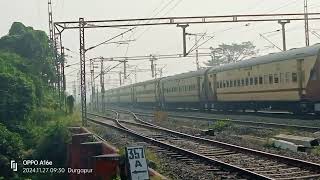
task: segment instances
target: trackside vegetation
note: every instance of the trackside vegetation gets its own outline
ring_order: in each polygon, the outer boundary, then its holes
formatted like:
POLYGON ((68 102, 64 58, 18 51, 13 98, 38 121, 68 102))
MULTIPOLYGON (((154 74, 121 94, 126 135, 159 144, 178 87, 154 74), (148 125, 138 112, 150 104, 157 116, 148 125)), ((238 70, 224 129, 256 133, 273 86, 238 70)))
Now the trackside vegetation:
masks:
MULTIPOLYGON (((67 144, 70 138, 66 127, 74 123, 79 117, 78 113, 71 113, 67 114, 59 108, 59 100, 57 92, 53 86, 56 81, 55 70, 55 64, 53 58, 53 51, 50 47, 49 41, 45 32, 33 29, 32 27, 27 27, 23 24, 15 21, 12 25, 7 35, 1 37, 0 42, 0 179, 50 179, 65 179, 64 175, 54 175, 46 174, 42 175, 36 174, 23 174, 21 168, 17 172, 13 172, 10 168, 10 161, 14 160, 19 163, 21 163, 23 159, 32 159, 49 160, 53 161, 55 167, 65 167, 67 144)), ((18 163, 18 168, 23 166, 18 163)))

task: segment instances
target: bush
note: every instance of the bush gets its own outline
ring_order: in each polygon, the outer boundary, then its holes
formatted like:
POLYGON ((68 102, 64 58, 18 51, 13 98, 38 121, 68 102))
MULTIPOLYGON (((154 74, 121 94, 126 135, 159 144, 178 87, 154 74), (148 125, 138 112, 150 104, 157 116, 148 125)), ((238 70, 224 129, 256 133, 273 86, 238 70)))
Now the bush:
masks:
POLYGON ((317 156, 320 156, 320 146, 315 147, 312 151, 312 155, 313 154, 317 156))
POLYGON ((216 132, 220 132, 225 130, 231 127, 231 123, 229 121, 223 120, 217 120, 219 121, 215 121, 214 124, 209 127, 209 129, 211 129, 215 131, 216 132))
POLYGON ((40 159, 45 159, 53 161, 56 167, 62 167, 66 164, 65 163, 67 152, 67 145, 70 140, 70 136, 67 127, 66 123, 61 121, 57 121, 46 128, 43 133, 43 136, 39 138, 38 146, 37 147, 34 154, 35 158, 40 159))
POLYGON ((10 168, 10 162, 11 160, 15 160, 17 162, 21 160, 22 159, 23 143, 21 138, 19 134, 11 132, 2 124, 0 124, 0 173, 4 178, 5 179, 14 178, 12 177, 16 176, 10 168))

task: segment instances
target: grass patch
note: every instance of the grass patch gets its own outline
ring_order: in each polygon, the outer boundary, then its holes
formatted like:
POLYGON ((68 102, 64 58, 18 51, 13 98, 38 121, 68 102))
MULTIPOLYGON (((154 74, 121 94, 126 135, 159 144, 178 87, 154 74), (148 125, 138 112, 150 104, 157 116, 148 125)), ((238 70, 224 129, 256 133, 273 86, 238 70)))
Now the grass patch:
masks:
POLYGON ((313 148, 311 152, 313 155, 320 156, 320 146, 315 146, 317 147, 313 148))
POLYGON ((228 121, 224 120, 217 120, 219 121, 215 121, 212 125, 209 125, 209 129, 214 130, 214 132, 221 132, 226 130, 232 127, 232 123, 228 121))

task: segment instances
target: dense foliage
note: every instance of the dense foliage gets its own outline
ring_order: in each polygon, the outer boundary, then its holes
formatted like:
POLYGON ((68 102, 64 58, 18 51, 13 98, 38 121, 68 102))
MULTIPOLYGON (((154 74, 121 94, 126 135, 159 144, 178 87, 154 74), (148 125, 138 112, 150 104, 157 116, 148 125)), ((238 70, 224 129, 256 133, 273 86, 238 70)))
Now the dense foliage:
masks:
POLYGON ((1 109, 0 114, 0 121, 6 124, 10 123, 12 121, 25 121, 28 117, 28 116, 36 106, 40 106, 44 104, 47 92, 50 88, 49 85, 53 83, 55 79, 54 70, 54 66, 49 46, 48 39, 45 33, 46 32, 34 30, 30 27, 26 27, 21 23, 13 23, 8 35, 4 36, 0 40, 0 100, 1 109))
MULTIPOLYGON (((10 168, 10 160, 33 159, 46 159, 53 160, 58 165, 63 166, 66 158, 66 143, 69 139, 67 132, 67 126, 66 117, 64 113, 58 109, 59 99, 53 85, 55 81, 55 67, 52 54, 52 49, 50 49, 48 37, 45 32, 37 30, 25 26, 21 23, 15 22, 10 29, 8 34, 0 39, 0 179, 20 179, 29 178, 21 174, 21 172, 13 173, 10 168)), ((32 176, 32 179, 51 179, 47 176, 32 176)))

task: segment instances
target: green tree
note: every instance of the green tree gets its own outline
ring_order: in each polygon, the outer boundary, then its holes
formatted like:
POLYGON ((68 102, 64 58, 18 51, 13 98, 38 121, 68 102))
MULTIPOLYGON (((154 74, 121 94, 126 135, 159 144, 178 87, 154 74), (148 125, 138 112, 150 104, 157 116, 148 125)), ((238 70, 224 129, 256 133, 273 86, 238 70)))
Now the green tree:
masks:
POLYGON ((26 59, 25 64, 29 65, 30 72, 36 75, 41 77, 45 82, 53 82, 56 80, 55 73, 52 49, 50 47, 48 38, 45 32, 36 30, 30 27, 26 27, 21 23, 15 22, 11 27, 8 35, 1 38, 0 41, 0 48, 7 51, 16 53, 26 59))
POLYGON ((218 48, 210 48, 211 50, 211 60, 210 60, 206 63, 204 63, 208 66, 218 66, 223 64, 234 63, 245 59, 251 57, 255 56, 258 52, 258 51, 251 41, 247 41, 249 42, 243 42, 239 44, 235 43, 231 44, 232 45, 224 44, 224 43, 219 45, 218 48))
POLYGON ((26 119, 26 116, 30 113, 33 108, 35 96, 34 95, 34 90, 32 82, 22 75, 20 74, 16 74, 0 73, 0 107, 1 105, 0 114, 0 120, 5 123, 9 123, 8 120, 22 120, 26 119))

